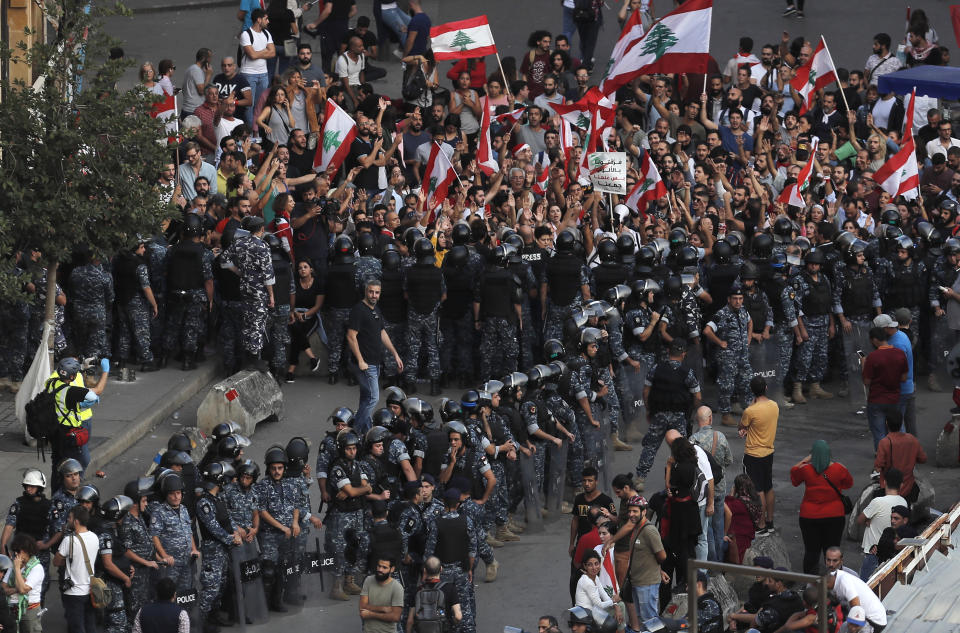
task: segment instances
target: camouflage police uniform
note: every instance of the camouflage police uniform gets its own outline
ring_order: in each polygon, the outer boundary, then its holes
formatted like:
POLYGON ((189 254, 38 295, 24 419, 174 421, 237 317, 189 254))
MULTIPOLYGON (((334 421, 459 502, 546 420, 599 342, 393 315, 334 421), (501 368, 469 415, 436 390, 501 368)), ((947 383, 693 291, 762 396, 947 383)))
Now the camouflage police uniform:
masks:
MULTIPOLYGON (((398 269, 385 269, 382 273, 382 280, 380 300, 377 305, 383 317, 383 325, 400 358, 406 358, 406 351, 405 347, 408 309, 403 290, 403 273, 398 269)), ((392 354, 384 354, 381 374, 386 380, 391 381, 399 378, 399 372, 396 360, 392 354)))
POLYGON ((451 259, 446 257, 442 269, 447 292, 447 297, 440 309, 440 328, 444 343, 440 349, 440 359, 442 371, 447 377, 460 376, 463 383, 473 372, 473 343, 475 331, 473 320, 473 310, 475 278, 470 276, 472 268, 467 264, 458 267, 450 264, 451 259))
MULTIPOLYGON (((163 350, 168 354, 176 350, 178 342, 182 351, 189 354, 195 353, 198 348, 207 296, 203 285, 213 279, 213 254, 200 243, 186 242, 174 246, 167 258, 168 273, 167 306, 166 322, 164 328, 163 350), (194 287, 178 287, 176 267, 187 264, 179 261, 179 252, 185 249, 196 250, 199 256, 200 268, 198 275, 193 282, 187 285, 194 287)), ((197 271, 192 271, 195 276, 197 271)))
POLYGON ((768 298, 773 312, 775 329, 775 339, 777 347, 777 372, 773 392, 775 396, 783 393, 783 384, 789 373, 796 337, 793 329, 799 325, 799 302, 795 288, 786 279, 776 274, 768 284, 768 298))
POLYGON ((356 258, 355 284, 359 292, 363 292, 365 281, 369 279, 381 279, 383 274, 382 265, 379 259, 375 257, 367 255, 363 255, 356 258))
POLYGON ((543 340, 556 339, 561 341, 563 333, 563 324, 566 319, 583 301, 582 287, 590 284, 590 276, 588 268, 574 255, 557 254, 548 261, 543 284, 547 286, 548 297, 546 317, 544 323, 543 340))
POLYGON ((579 426, 576 422, 576 414, 574 410, 558 391, 558 385, 548 382, 543 388, 543 402, 549 410, 574 438, 570 443, 567 456, 567 480, 570 485, 576 488, 582 485, 582 472, 584 464, 584 453, 583 438, 579 426))
POLYGON ((648 430, 641 442, 642 448, 636 469, 637 476, 645 480, 652 467, 657 453, 667 431, 673 429, 686 436, 687 430, 687 415, 689 407, 689 394, 700 393, 700 384, 693 370, 676 360, 668 359, 655 365, 647 372, 645 386, 650 388, 650 397, 647 403, 650 421, 648 430), (679 389, 684 389, 684 394, 667 392, 664 385, 660 383, 658 371, 662 367, 666 370, 678 373, 682 378, 682 385, 675 385, 679 389))
MULTIPOLYGON (((115 524, 111 522, 108 524, 104 524, 102 530, 98 536, 99 542, 98 558, 101 563, 98 567, 97 574, 112 592, 110 601, 103 609, 103 625, 106 633, 127 633, 127 614, 124 603, 125 585, 102 567, 102 555, 112 555, 115 565, 125 550, 118 536, 115 524)), ((118 566, 121 572, 125 574, 129 574, 129 569, 118 566)))
POLYGON ((406 622, 405 615, 414 602, 418 586, 418 579, 423 560, 423 551, 427 529, 422 516, 422 511, 417 504, 408 501, 403 503, 395 522, 396 528, 400 535, 401 543, 400 559, 397 564, 404 587, 404 605, 401 622, 406 622), (410 562, 404 562, 409 554, 410 562))
MULTIPOLYGON (((493 518, 497 526, 504 526, 508 519, 509 497, 509 484, 506 474, 506 469, 507 454, 501 452, 497 449, 490 463, 496 482, 492 496, 485 505, 487 511, 493 518)), ((509 443, 516 449, 517 445, 506 419, 496 411, 491 411, 487 416, 487 420, 492 436, 492 442, 497 446, 509 443)))
POLYGON ((419 370, 421 346, 425 347, 426 370, 431 380, 439 380, 441 372, 440 361, 439 318, 438 314, 442 299, 446 294, 446 284, 442 273, 431 261, 430 263, 417 263, 406 269, 403 284, 408 306, 406 340, 406 352, 403 375, 408 382, 415 382, 419 370))
MULTIPOLYGON (((858 381, 861 373, 861 358, 857 352, 862 351, 865 355, 870 349, 869 333, 876 310, 882 305, 875 277, 868 265, 864 264, 862 268, 849 265, 837 268, 834 272, 833 287, 833 309, 835 314, 842 314, 851 324, 852 328, 850 332, 843 332, 843 347, 848 376, 852 382, 858 381)), ((866 408, 866 392, 862 385, 851 384, 849 390, 850 403, 859 408, 866 408)), ((838 326, 842 332, 842 323, 838 326)))
POLYGON ((242 324, 241 335, 245 351, 254 356, 259 355, 265 343, 269 296, 266 287, 274 285, 275 280, 270 250, 261 239, 253 235, 238 237, 225 252, 225 261, 233 265, 240 271, 240 288, 243 299, 242 324))
MULTIPOLYGON (((458 511, 472 520, 474 529, 470 535, 472 546, 476 548, 478 559, 483 560, 486 565, 491 565, 495 559, 495 555, 492 548, 487 541, 485 532, 483 528, 486 511, 485 506, 479 504, 471 498, 462 501, 458 509, 458 511)), ((439 503, 441 515, 443 506, 439 503)))
MULTIPOLYGON (((447 561, 443 563, 441 574, 441 581, 451 583, 455 586, 460 599, 462 618, 460 623, 454 630, 458 633, 475 633, 476 629, 475 612, 475 597, 472 583, 467 575, 470 570, 465 568, 463 563, 447 561)), ((438 541, 438 521, 429 525, 426 542, 424 556, 428 557, 433 556, 436 552, 438 541)), ((469 557, 475 559, 477 555, 477 549, 475 543, 476 538, 470 538, 467 548, 469 557)), ((445 510, 438 520, 460 518, 460 512, 445 510)), ((469 516, 465 516, 468 536, 475 533, 476 527, 473 521, 469 516)))
POLYGON ((520 280, 512 273, 499 266, 491 265, 476 279, 474 291, 475 302, 480 303, 481 337, 480 351, 481 365, 481 377, 485 379, 504 375, 516 371, 519 351, 517 316, 515 306, 521 302, 520 291, 520 280))
POLYGON ((428 502, 421 503, 421 508, 425 529, 427 529, 431 523, 435 522, 438 517, 443 513, 444 507, 442 503, 437 499, 433 498, 428 502))
POLYGON ((391 507, 400 502, 402 489, 402 472, 401 461, 411 462, 410 457, 406 444, 402 440, 395 437, 384 442, 384 452, 380 459, 383 471, 384 487, 391 490, 391 498, 387 505, 391 507))
POLYGON ((637 369, 625 364, 622 369, 628 387, 628 391, 632 406, 627 408, 636 416, 640 416, 643 405, 643 388, 647 373, 655 364, 657 356, 659 337, 655 330, 646 341, 641 341, 640 336, 651 325, 654 310, 650 307, 643 305, 626 311, 623 328, 623 337, 626 351, 630 359, 639 363, 640 367, 637 369))
MULTIPOLYGON (((299 486, 293 479, 285 478, 275 481, 269 477, 261 477, 253 487, 257 498, 258 510, 267 512, 282 525, 292 527, 294 511, 302 507, 301 491, 299 486)), ((262 558, 265 562, 269 562, 278 575, 290 552, 291 541, 279 530, 261 518, 258 536, 262 558)))
POLYGON ((717 380, 719 395, 719 410, 721 414, 729 414, 731 410, 731 397, 736 390, 739 402, 746 406, 753 401, 749 386, 752 374, 748 350, 750 316, 746 309, 742 308, 735 310, 728 305, 718 310, 706 327, 713 329, 719 339, 727 343, 727 349, 717 348, 716 352, 717 368, 717 380))
POLYGON ((540 426, 540 420, 542 415, 541 406, 535 397, 530 397, 520 404, 519 411, 520 416, 530 440, 537 449, 532 456, 534 465, 535 485, 537 490, 542 491, 544 482, 547 448, 547 441, 533 435, 539 430, 555 436, 556 428, 552 429, 554 433, 540 426))
MULTIPOLYGON (((957 331, 950 328, 947 316, 945 312, 941 317, 932 316, 931 333, 931 350, 929 368, 932 374, 937 371, 941 371, 946 362, 946 355, 952 348, 957 340, 957 331)), ((953 267, 945 256, 941 256, 934 265, 931 272, 928 299, 932 309, 940 308, 945 311, 949 301, 940 290, 940 286, 947 288, 952 288, 957 278, 960 268, 953 267)))
POLYGON ((151 320, 151 344, 155 354, 161 350, 166 316, 166 258, 168 245, 164 236, 156 236, 147 243, 145 256, 147 261, 150 285, 158 308, 158 317, 151 320))
POLYGON ((337 499, 337 494, 347 485, 362 487, 368 480, 358 461, 340 456, 336 458, 331 465, 327 481, 327 486, 331 499, 330 510, 327 516, 326 531, 327 548, 334 553, 334 576, 339 578, 349 574, 361 579, 365 571, 370 544, 369 535, 365 527, 364 504, 364 497, 349 497, 345 499, 337 499), (354 565, 349 564, 346 557, 347 543, 348 539, 356 542, 356 556, 354 565))
MULTIPOLYGON (((35 282, 37 291, 30 309, 30 319, 31 319, 29 344, 28 349, 35 349, 39 345, 45 320, 45 311, 47 280, 47 268, 41 268, 39 279, 35 282)), ((54 302, 54 350, 59 353, 66 348, 67 343, 64 330, 66 307, 54 302)), ((55 292, 57 297, 65 296, 60 283, 55 283, 55 292)))
POLYGON ((240 281, 238 276, 233 272, 224 268, 224 251, 216 257, 214 268, 214 274, 217 284, 217 300, 219 319, 218 346, 224 368, 231 373, 237 371, 242 363, 243 346, 242 337, 244 301, 240 288, 240 281))
POLYGON ((539 291, 539 286, 532 267, 527 261, 519 260, 508 265, 507 270, 519 280, 522 293, 521 308, 521 321, 522 325, 520 333, 518 365, 521 371, 525 371, 535 364, 534 350, 541 348, 538 333, 534 325, 530 293, 539 291))
POLYGON ((276 282, 274 286, 274 306, 268 309, 267 334, 271 352, 270 366, 280 377, 285 372, 288 365, 289 348, 291 339, 290 334, 290 321, 291 307, 290 296, 296 292, 293 269, 286 255, 273 253, 273 265, 276 282))
POLYGON ((570 389, 573 410, 576 416, 576 426, 578 431, 581 456, 575 456, 576 450, 572 445, 568 460, 568 476, 575 471, 582 471, 584 463, 599 468, 604 458, 604 447, 599 430, 591 424, 579 401, 582 397, 587 399, 594 420, 602 425, 600 408, 604 403, 593 387, 599 388, 596 381, 598 373, 593 361, 579 357, 576 362, 571 364, 570 389))
POLYGON ((110 353, 106 331, 108 324, 108 307, 114 302, 114 289, 112 277, 98 264, 89 263, 74 268, 69 277, 69 303, 71 318, 71 333, 76 349, 86 357, 109 357, 110 353))
MULTIPOLYGON (((146 522, 142 516, 136 516, 128 512, 124 516, 121 522, 120 536, 124 549, 129 550, 144 560, 151 561, 155 560, 156 550, 146 522)), ((126 590, 124 601, 126 605, 128 620, 132 622, 136 614, 142 607, 153 599, 153 591, 156 581, 157 570, 139 565, 135 562, 131 561, 134 567, 134 574, 131 580, 131 586, 126 590)))
POLYGON ((154 537, 158 537, 166 554, 174 558, 174 564, 160 569, 159 576, 171 578, 175 583, 178 593, 182 594, 187 592, 194 587, 194 578, 191 555, 192 537, 192 523, 186 507, 182 504, 175 509, 165 502, 157 505, 151 512, 150 521, 150 534, 154 537))
POLYGON ((145 290, 150 289, 150 283, 147 265, 140 256, 129 253, 123 253, 116 258, 114 270, 116 276, 118 352, 120 358, 126 360, 135 360, 142 363, 153 362, 150 323, 152 319, 152 310, 144 294, 145 290), (131 356, 131 347, 135 348, 136 356, 131 356))
POLYGON ((608 386, 608 393, 605 397, 607 414, 611 433, 618 433, 622 412, 620 394, 624 392, 623 376, 626 368, 621 368, 615 376, 611 371, 611 366, 620 367, 628 356, 623 345, 623 337, 618 325, 607 323, 604 327, 608 335, 600 341, 597 359, 597 377, 604 385, 608 386))
POLYGON ((245 490, 238 482, 231 482, 225 486, 222 494, 230 516, 231 523, 235 528, 247 530, 253 528, 253 513, 259 510, 258 499, 253 486, 245 490))
POLYGON ((891 261, 885 271, 883 283, 883 305, 886 312, 891 313, 899 308, 904 307, 909 308, 912 318, 910 325, 911 339, 915 346, 919 340, 920 310, 921 304, 927 299, 930 281, 930 275, 926 265, 922 260, 912 258, 909 266, 904 265, 900 260, 891 261))
POLYGON ((818 273, 818 279, 814 280, 809 272, 805 271, 793 278, 796 295, 801 304, 803 311, 804 324, 809 339, 801 343, 796 352, 796 381, 803 383, 819 383, 825 374, 827 363, 827 352, 829 336, 830 306, 832 291, 830 281, 823 272, 818 273))
POLYGON ((328 431, 322 440, 317 452, 314 475, 319 479, 327 479, 330 465, 337 455, 336 441, 337 431, 328 431))
POLYGON ((199 609, 201 620, 205 620, 222 596, 229 573, 229 548, 233 543, 233 534, 234 528, 231 524, 229 510, 221 497, 205 492, 196 503, 196 516, 203 539, 201 546, 202 562, 203 560, 199 601, 199 609))

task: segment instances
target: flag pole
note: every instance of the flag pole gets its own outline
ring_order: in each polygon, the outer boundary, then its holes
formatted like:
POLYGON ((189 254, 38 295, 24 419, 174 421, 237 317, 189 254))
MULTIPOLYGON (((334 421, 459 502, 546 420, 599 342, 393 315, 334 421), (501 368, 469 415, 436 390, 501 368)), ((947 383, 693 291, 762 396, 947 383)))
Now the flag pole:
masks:
POLYGON ((845 112, 850 110, 846 96, 842 86, 840 84, 838 73, 827 44, 824 37, 821 34, 821 40, 823 44, 835 76, 837 85, 841 89, 839 90, 845 106, 845 112))
POLYGON ((444 154, 442 147, 437 141, 433 141, 436 146, 438 147, 439 151, 438 153, 443 156, 451 170, 454 174, 457 181, 461 188, 463 188, 463 185, 456 171, 448 157, 444 154))
POLYGON ((510 91, 509 82, 505 75, 500 57, 498 51, 495 53, 498 64, 504 83, 505 90, 507 94, 509 99, 512 100, 512 95, 510 91))

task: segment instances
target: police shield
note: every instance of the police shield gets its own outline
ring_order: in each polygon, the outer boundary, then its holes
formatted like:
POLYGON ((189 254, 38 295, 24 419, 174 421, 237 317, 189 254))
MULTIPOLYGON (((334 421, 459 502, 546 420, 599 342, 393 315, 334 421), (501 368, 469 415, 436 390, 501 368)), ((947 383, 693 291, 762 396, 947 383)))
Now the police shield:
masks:
MULTIPOLYGON (((522 486, 527 530, 532 533, 544 531, 541 512, 542 502, 540 491, 537 485, 535 459, 534 455, 526 455, 521 452, 518 456, 519 464, 519 472, 522 486)), ((546 449, 544 445, 540 450, 546 449)))
MULTIPOLYGON (((227 590, 232 595, 231 598, 234 614, 234 618, 240 629, 245 631, 246 625, 246 605, 243 596, 243 587, 242 574, 240 564, 240 557, 237 552, 241 546, 234 546, 230 548, 228 553, 230 562, 230 583, 227 590)), ((224 602, 228 597, 224 596, 224 602)))
MULTIPOLYGON (((754 376, 762 376, 767 383, 772 397, 779 395, 782 390, 783 377, 778 376, 779 359, 777 346, 774 337, 764 341, 751 343, 749 347, 750 361, 754 376)), ((745 402, 740 405, 745 406, 745 402)))
POLYGON ((319 537, 314 537, 315 549, 306 553, 304 560, 303 572, 305 575, 302 580, 304 590, 307 595, 317 595, 325 591, 324 580, 323 574, 330 571, 334 567, 335 561, 333 554, 329 554, 322 549, 319 537))
POLYGON ((623 431, 635 426, 639 428, 645 408, 643 397, 644 385, 649 368, 641 359, 639 368, 635 369, 630 365, 626 365, 621 368, 619 376, 623 376, 623 381, 625 385, 622 401, 622 427, 623 431))
POLYGON ((253 624, 261 624, 267 622, 269 618, 267 603, 262 580, 262 568, 260 554, 256 540, 252 542, 244 542, 240 545, 231 549, 231 554, 235 564, 235 572, 239 579, 240 588, 237 594, 237 602, 242 603, 246 620, 253 624))
POLYGON ((305 600, 301 582, 302 576, 302 564, 306 550, 307 535, 302 531, 298 537, 285 539, 281 548, 279 566, 282 575, 282 579, 285 584, 283 597, 284 603, 293 606, 302 606, 305 600))
POLYGON ((551 442, 547 446, 547 465, 545 469, 546 509, 553 513, 559 513, 563 499, 566 476, 566 466, 570 440, 564 438, 559 448, 551 442))

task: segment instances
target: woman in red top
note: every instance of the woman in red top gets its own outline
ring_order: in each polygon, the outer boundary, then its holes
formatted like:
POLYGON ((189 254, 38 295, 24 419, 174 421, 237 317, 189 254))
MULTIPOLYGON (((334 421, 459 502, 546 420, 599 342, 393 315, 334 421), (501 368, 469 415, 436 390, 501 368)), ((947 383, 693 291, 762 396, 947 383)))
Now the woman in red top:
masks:
POLYGON ((730 549, 726 560, 739 565, 743 559, 743 555, 750 545, 755 536, 756 530, 763 522, 763 514, 760 499, 752 481, 748 475, 740 474, 734 481, 734 487, 733 494, 726 497, 724 501, 725 524, 728 532, 724 538, 730 549))
POLYGON ((840 463, 832 461, 829 445, 823 440, 817 440, 813 445, 810 454, 790 469, 791 484, 796 487, 802 484, 806 486, 799 513, 799 522, 804 544, 803 573, 817 574, 822 556, 826 549, 832 546, 840 546, 845 522, 844 508, 839 491, 851 488, 854 481, 848 470, 840 463))

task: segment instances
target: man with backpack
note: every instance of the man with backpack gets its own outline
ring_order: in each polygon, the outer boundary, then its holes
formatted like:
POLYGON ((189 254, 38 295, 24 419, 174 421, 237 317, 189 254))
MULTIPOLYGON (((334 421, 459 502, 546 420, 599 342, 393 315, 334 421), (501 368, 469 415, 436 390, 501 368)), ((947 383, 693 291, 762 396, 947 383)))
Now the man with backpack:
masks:
MULTIPOLYGON (((722 508, 725 495, 725 486, 723 481, 724 471, 732 464, 733 459, 729 444, 725 436, 713 428, 713 411, 707 406, 701 406, 696 410, 695 417, 699 429, 691 435, 691 442, 701 448, 707 455, 714 477, 714 508, 722 508)), ((720 561, 723 557, 723 542, 725 531, 723 511, 716 511, 708 520, 707 531, 708 559, 712 561, 720 561)))
POLYGON ((92 388, 86 388, 81 372, 82 366, 76 357, 66 356, 58 362, 56 371, 47 381, 43 390, 26 406, 28 433, 38 440, 38 444, 47 443, 51 446, 53 492, 62 486, 62 477, 57 466, 67 459, 76 459, 85 470, 90 461, 88 445, 91 429, 92 406, 97 403, 106 386, 110 367, 109 358, 100 359, 101 376, 92 388))
POLYGON ((413 607, 410 611, 404 629, 408 633, 448 633, 463 618, 456 589, 453 584, 441 581, 440 576, 442 568, 440 559, 433 556, 426 559, 424 566, 424 578, 416 594, 413 607))

